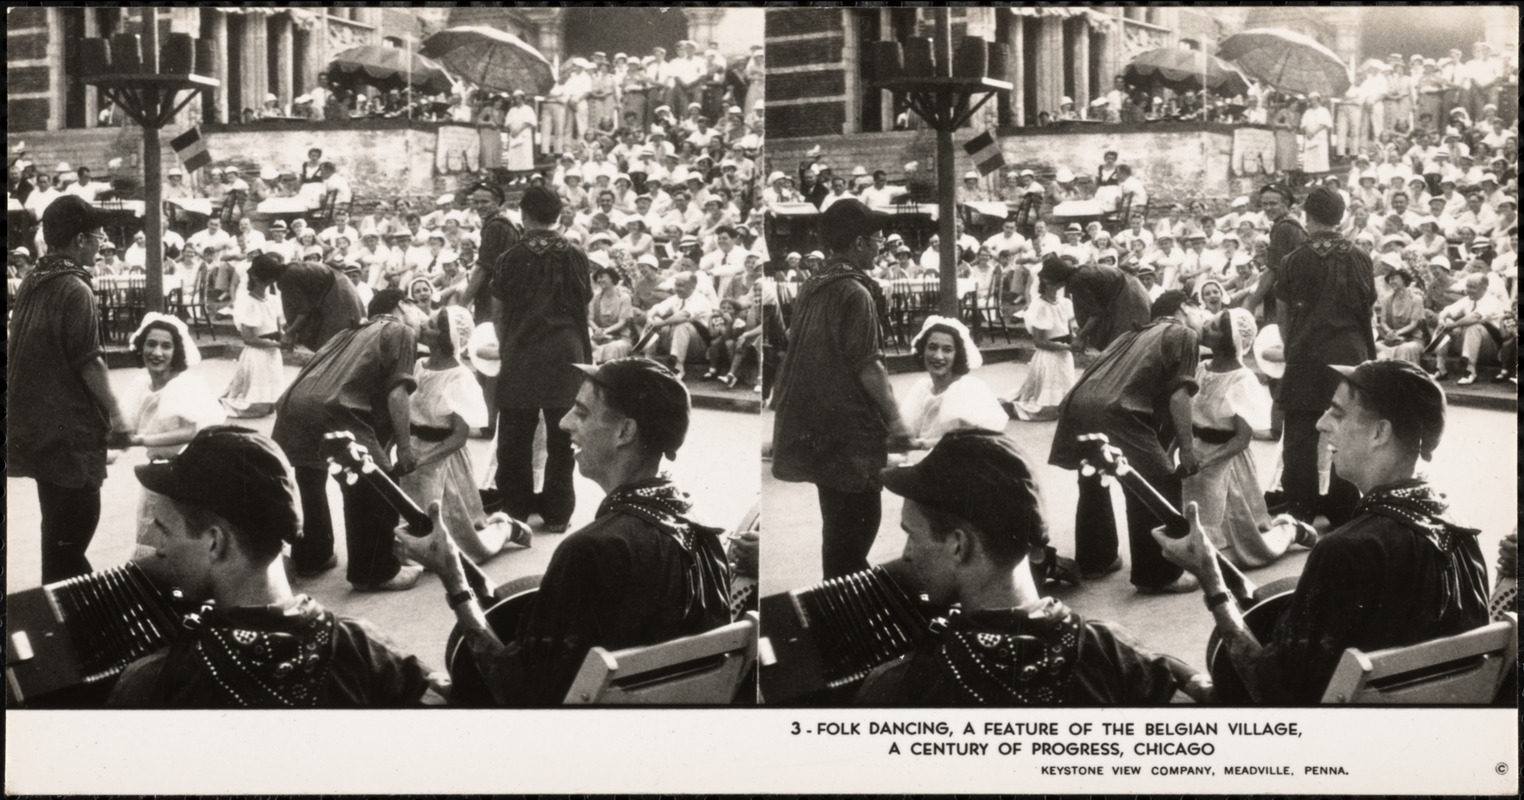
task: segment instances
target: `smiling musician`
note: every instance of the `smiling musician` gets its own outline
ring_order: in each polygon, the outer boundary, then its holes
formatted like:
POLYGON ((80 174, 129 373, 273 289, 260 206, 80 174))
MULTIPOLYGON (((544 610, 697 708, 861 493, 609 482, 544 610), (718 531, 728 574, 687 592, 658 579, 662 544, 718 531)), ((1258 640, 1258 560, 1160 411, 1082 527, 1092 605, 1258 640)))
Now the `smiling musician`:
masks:
POLYGON ((1414 363, 1393 360, 1331 367, 1341 379, 1329 409, 1316 424, 1333 451, 1334 469, 1352 481, 1362 494, 1354 519, 1320 538, 1309 556, 1296 589, 1267 642, 1261 642, 1248 630, 1235 600, 1227 593, 1210 538, 1202 529, 1194 503, 1186 509, 1192 531, 1183 539, 1170 539, 1160 529, 1153 532, 1167 558, 1198 577, 1227 655, 1253 702, 1284 705, 1318 703, 1346 647, 1366 651, 1405 646, 1461 633, 1487 623, 1487 578, 1476 530, 1459 525, 1449 516, 1446 498, 1414 473, 1419 459, 1430 460, 1444 430, 1447 403, 1440 387, 1414 363))
POLYGON ((690 406, 687 389, 670 371, 650 359, 630 356, 597 366, 574 365, 586 375, 571 409, 559 424, 571 439, 579 471, 608 492, 592 522, 560 543, 553 555, 531 608, 521 619, 515 638, 504 644, 492 630, 467 583, 453 542, 434 503, 429 510, 435 532, 424 538, 399 535, 400 547, 441 577, 471 653, 497 704, 512 706, 560 705, 590 648, 597 646, 612 650, 650 645, 707 631, 729 624, 727 561, 716 528, 700 525, 686 517, 691 505, 686 494, 660 472, 662 458, 674 459, 687 434, 690 406))

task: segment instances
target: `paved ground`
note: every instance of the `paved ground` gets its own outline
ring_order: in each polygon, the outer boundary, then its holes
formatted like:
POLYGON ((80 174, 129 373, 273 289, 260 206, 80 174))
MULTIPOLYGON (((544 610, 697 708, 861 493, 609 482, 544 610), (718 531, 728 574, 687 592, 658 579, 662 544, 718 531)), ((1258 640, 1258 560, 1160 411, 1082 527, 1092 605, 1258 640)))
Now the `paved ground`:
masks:
MULTIPOLYGON (((697 518, 718 526, 733 528, 757 500, 760 482, 755 447, 761 432, 757 415, 700 409, 695 410, 686 444, 677 461, 669 465, 675 479, 694 496, 697 518)), ((438 579, 427 574, 416 588, 404 593, 365 594, 352 592, 343 577, 344 545, 340 497, 335 483, 329 482, 340 567, 316 579, 299 582, 295 590, 312 595, 337 612, 368 619, 391 636, 405 650, 418 654, 431 664, 442 667, 444 646, 454 618, 444 601, 438 579)), ((131 556, 135 537, 134 521, 140 488, 130 468, 146 461, 142 449, 128 451, 110 468, 103 492, 102 521, 88 553, 94 566, 102 568, 118 565, 131 556)), ((7 479, 8 593, 39 584, 40 558, 37 542, 39 519, 34 484, 28 479, 7 479)), ((543 572, 555 547, 565 536, 537 532, 532 549, 505 552, 483 567, 497 583, 543 572)), ((578 500, 572 531, 590 521, 604 494, 599 487, 578 475, 575 484, 578 500)), ((204 382, 219 392, 230 380, 235 362, 213 358, 196 367, 204 382)), ((490 441, 470 439, 467 447, 480 475, 488 463, 490 441)), ((112 385, 121 391, 133 376, 133 371, 118 369, 111 372, 112 385)), ((241 421, 268 435, 274 417, 241 421)), ((287 366, 288 379, 296 374, 296 368, 287 366)))
MULTIPOLYGON (((1482 551, 1493 561, 1500 541, 1517 523, 1515 414, 1469 408, 1452 408, 1443 442, 1429 471, 1470 524, 1482 528, 1482 551)), ((1204 647, 1212 623, 1197 594, 1164 597, 1140 596, 1132 590, 1126 569, 1076 590, 1066 589, 1055 594, 1084 615, 1120 622, 1148 646, 1204 667, 1204 647)), ((764 596, 820 580, 818 505, 813 485, 777 482, 764 467, 763 489, 765 516, 761 582, 764 596)), ((1077 497, 1076 474, 1045 465, 1055 423, 1009 423, 1006 430, 1035 461, 1047 508, 1052 542, 1062 556, 1074 555, 1073 512, 1077 497)), ((906 539, 899 527, 900 499, 885 492, 883 524, 869 560, 878 564, 898 557, 906 539)), ((1024 379, 1025 363, 989 364, 976 373, 999 395, 1016 389, 1024 379)), ((1308 551, 1297 548, 1276 563, 1248 574, 1258 584, 1300 572, 1308 551)), ((1277 457, 1275 443, 1255 441, 1251 446, 1262 481, 1269 478, 1277 457)), ((897 391, 904 392, 918 376, 903 373, 890 378, 897 391)), ((1119 519, 1124 561, 1126 556, 1125 520, 1119 519)), ((765 411, 763 428, 770 435, 773 414, 765 411)), ((1115 507, 1120 518, 1123 506, 1118 487, 1115 507)))

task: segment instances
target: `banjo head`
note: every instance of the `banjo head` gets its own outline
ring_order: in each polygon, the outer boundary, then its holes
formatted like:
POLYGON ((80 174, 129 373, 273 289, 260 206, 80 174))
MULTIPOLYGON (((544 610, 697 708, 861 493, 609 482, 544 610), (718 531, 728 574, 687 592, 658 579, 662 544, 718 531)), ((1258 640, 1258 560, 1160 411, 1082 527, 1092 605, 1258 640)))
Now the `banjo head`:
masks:
MULTIPOLYGON (((1255 595, 1257 601, 1254 606, 1243 611, 1245 625, 1261 644, 1271 638, 1277 621, 1291 601, 1299 576, 1288 576, 1270 582, 1258 588, 1255 595)), ((1211 676, 1218 704, 1235 705, 1251 703, 1250 698, 1237 673, 1226 655, 1220 635, 1214 627, 1206 646, 1206 663, 1211 676)))

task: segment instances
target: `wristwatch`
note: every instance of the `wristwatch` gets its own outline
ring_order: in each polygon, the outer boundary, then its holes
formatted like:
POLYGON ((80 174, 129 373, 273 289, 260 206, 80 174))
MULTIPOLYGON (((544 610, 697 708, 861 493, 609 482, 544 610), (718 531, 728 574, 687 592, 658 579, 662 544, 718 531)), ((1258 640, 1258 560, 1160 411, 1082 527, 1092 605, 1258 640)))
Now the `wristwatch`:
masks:
POLYGON ((1204 596, 1204 601, 1208 610, 1215 610, 1218 606, 1223 605, 1233 598, 1227 591, 1221 591, 1217 593, 1204 596))
POLYGON ((447 593, 447 601, 448 605, 451 609, 455 609, 468 602, 475 600, 476 596, 474 591, 468 587, 459 592, 447 593))

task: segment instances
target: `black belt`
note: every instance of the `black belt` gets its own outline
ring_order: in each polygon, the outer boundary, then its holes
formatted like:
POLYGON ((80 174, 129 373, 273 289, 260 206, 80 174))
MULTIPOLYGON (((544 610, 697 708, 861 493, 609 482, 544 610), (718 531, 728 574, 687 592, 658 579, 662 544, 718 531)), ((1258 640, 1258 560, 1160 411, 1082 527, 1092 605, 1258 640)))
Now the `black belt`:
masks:
POLYGON ((1224 444, 1232 440, 1235 435, 1235 431, 1205 428, 1198 426, 1193 426, 1193 435, 1204 442, 1216 445, 1224 444))
POLYGON ((410 432, 413 437, 426 442, 441 442, 446 440, 452 433, 452 429, 420 425, 418 424, 410 424, 410 432))

